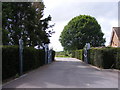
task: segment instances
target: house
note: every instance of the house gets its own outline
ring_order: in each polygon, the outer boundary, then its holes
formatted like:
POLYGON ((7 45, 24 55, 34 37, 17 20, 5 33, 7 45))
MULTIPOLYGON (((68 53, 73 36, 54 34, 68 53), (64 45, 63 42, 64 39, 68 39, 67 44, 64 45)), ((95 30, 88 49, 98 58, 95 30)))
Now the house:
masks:
POLYGON ((110 44, 111 47, 120 47, 120 27, 113 27, 112 32, 112 34, 110 44))

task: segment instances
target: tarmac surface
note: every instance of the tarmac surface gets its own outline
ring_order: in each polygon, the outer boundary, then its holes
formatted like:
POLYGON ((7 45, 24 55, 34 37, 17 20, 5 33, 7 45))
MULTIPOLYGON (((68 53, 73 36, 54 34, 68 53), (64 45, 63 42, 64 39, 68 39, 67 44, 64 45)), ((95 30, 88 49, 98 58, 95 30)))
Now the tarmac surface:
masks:
POLYGON ((103 69, 101 70, 97 68, 82 62, 80 60, 73 58, 56 58, 56 61, 50 64, 46 65, 43 66, 24 75, 19 78, 16 79, 4 84, 3 87, 4 88, 118 88, 118 71, 112 70, 105 70, 103 69))

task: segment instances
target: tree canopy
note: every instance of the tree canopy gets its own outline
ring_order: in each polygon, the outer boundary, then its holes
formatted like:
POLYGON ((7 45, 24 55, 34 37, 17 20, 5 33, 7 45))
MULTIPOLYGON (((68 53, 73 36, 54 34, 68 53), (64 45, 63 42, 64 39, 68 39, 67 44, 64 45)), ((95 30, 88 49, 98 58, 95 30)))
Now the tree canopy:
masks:
POLYGON ((49 17, 43 19, 43 16, 44 6, 43 2, 33 2, 35 3, 29 2, 6 2, 2 3, 2 32, 3 45, 18 45, 19 43, 19 39, 22 37, 24 44, 24 46, 31 46, 33 47, 38 45, 39 46, 43 46, 41 45, 48 44, 50 42, 49 38, 53 32, 53 30, 49 29, 54 25, 49 25, 49 21, 51 21, 51 16, 47 16, 49 17))
POLYGON ((95 18, 88 15, 81 15, 76 17, 75 17, 70 21, 69 22, 64 28, 60 36, 60 39, 59 39, 61 43, 64 48, 64 50, 73 50, 82 49, 85 45, 87 43, 91 43, 89 44, 93 47, 96 47, 103 46, 105 42, 105 38, 103 38, 104 35, 101 30, 101 26, 100 26, 95 18))

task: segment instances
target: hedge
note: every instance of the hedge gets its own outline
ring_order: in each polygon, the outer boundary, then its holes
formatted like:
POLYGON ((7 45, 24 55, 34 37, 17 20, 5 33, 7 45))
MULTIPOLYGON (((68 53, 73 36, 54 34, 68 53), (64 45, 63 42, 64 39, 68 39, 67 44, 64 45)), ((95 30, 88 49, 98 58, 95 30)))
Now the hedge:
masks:
POLYGON ((55 51, 52 51, 52 61, 56 60, 55 59, 55 51))
POLYGON ((120 69, 120 48, 93 48, 95 49, 90 49, 89 51, 89 55, 88 60, 89 64, 91 64, 101 68, 108 69, 112 68, 116 69, 120 69))
POLYGON ((67 51, 58 51, 60 52, 56 52, 55 56, 58 57, 71 57, 71 52, 67 51))
POLYGON ((19 50, 17 46, 12 47, 6 46, 4 47, 2 47, 2 80, 6 79, 13 76, 17 74, 19 70, 19 63, 18 65, 19 61, 18 62, 19 53, 18 55, 19 50))
POLYGON ((23 65, 23 69, 24 67, 23 71, 26 72, 26 71, 34 69, 39 67, 40 66, 44 65, 45 63, 45 54, 44 50, 39 50, 32 48, 25 47, 23 53, 23 62, 24 60, 23 65))
POLYGON ((81 49, 82 50, 78 50, 72 51, 72 57, 75 58, 82 60, 83 60, 83 50, 81 49))
MULTIPOLYGON (((120 71, 120 48, 116 48, 109 47, 105 48, 93 48, 89 50, 88 51, 88 63, 96 66, 101 68, 108 69, 112 68, 117 69, 119 69, 120 71)), ((84 57, 83 50, 77 50, 72 52, 72 57, 75 58, 79 59, 84 61, 84 57)))
MULTIPOLYGON (((19 74, 19 50, 18 46, 3 46, 2 49, 2 79, 4 80, 11 77, 16 76, 14 75, 19 74)), ((40 50, 29 47, 25 47, 23 51, 23 71, 24 73, 28 71, 39 67, 40 66, 44 65, 45 63, 45 52, 44 50, 40 50)), ((51 52, 53 53, 52 59, 54 60, 55 52, 56 51, 51 52)))

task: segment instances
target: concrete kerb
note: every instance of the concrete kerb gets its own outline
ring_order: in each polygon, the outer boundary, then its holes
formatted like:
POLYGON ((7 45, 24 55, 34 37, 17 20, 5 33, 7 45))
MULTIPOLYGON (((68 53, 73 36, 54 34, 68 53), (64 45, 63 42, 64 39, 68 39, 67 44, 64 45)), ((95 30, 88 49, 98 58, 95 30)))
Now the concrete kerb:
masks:
POLYGON ((1 85, 3 86, 8 85, 6 84, 12 83, 12 82, 24 77, 28 75, 29 74, 24 74, 19 77, 7 82, 1 85))
POLYGON ((31 70, 20 76, 9 81, 2 84, 2 86, 4 86, 10 83, 22 78, 25 77, 31 73, 33 73, 40 68, 43 68, 49 65, 49 64, 53 64, 51 63, 47 64, 46 64, 35 69, 31 70))
POLYGON ((116 72, 116 73, 120 72, 120 70, 114 69, 105 69, 99 68, 90 64, 88 64, 84 62, 81 60, 80 61, 80 62, 90 66, 91 67, 92 67, 99 71, 103 71, 116 72))

